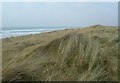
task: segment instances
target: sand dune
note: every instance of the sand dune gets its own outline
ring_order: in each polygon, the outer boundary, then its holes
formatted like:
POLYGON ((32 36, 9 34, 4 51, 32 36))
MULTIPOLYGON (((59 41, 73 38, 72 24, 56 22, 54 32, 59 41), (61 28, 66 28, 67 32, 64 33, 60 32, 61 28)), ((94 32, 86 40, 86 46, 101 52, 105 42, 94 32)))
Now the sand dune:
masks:
POLYGON ((119 42, 118 37, 118 31, 117 27, 94 25, 96 26, 92 26, 78 29, 71 29, 61 30, 43 33, 40 34, 30 35, 18 37, 7 38, 2 40, 3 44, 2 50, 3 64, 3 80, 6 81, 8 80, 13 81, 19 80, 30 81, 38 81, 42 80, 47 81, 45 80, 52 81, 69 81, 67 80, 74 81, 107 81, 105 80, 113 81, 117 81, 118 79, 118 46, 119 42))

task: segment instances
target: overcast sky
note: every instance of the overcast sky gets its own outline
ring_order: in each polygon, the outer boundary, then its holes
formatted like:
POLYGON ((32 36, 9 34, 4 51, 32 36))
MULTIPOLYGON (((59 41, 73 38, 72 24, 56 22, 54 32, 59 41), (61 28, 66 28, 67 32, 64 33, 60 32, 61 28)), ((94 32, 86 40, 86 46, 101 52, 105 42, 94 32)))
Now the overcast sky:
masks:
POLYGON ((117 26, 118 22, 118 6, 116 1, 116 3, 110 2, 109 3, 107 2, 102 3, 98 2, 99 3, 92 2, 88 3, 87 1, 86 3, 80 2, 50 2, 46 3, 48 2, 30 3, 19 3, 16 2, 12 3, 3 3, 2 6, 2 11, 3 19, 2 17, 3 24, 2 22, 3 27, 47 27, 51 26, 56 27, 79 27, 92 25, 96 24, 117 26))

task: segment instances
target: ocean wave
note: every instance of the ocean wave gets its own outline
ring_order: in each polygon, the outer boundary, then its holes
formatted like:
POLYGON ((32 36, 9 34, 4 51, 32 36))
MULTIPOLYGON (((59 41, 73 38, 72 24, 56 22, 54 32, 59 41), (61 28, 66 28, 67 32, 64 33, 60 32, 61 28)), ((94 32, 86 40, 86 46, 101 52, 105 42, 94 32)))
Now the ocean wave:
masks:
POLYGON ((59 29, 55 28, 57 29, 28 29, 16 30, 18 29, 14 30, 2 30, 0 34, 2 35, 2 38, 6 38, 11 37, 20 36, 32 34, 40 33, 47 32, 51 31, 65 29, 63 28, 57 28, 59 29))

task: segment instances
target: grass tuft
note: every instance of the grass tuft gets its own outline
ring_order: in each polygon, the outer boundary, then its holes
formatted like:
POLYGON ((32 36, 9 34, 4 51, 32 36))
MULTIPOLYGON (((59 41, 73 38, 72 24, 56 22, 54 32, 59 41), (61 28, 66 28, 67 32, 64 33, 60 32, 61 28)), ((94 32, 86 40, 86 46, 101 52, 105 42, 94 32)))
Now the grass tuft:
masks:
MULTIPOLYGON (((48 42, 46 42, 46 44, 41 45, 39 42, 35 44, 31 44, 24 41, 25 42, 23 47, 20 48, 23 48, 24 46, 24 50, 21 50, 19 54, 15 56, 7 62, 4 63, 3 68, 3 80, 32 80, 57 81, 55 80, 60 81, 58 80, 65 81, 117 81, 118 79, 118 65, 117 67, 118 61, 118 46, 119 42, 117 32, 117 28, 97 25, 96 26, 92 26, 89 28, 78 29, 74 30, 70 30, 62 31, 59 33, 59 31, 48 33, 46 33, 46 35, 41 37, 41 38, 46 37, 50 38, 50 34, 52 39, 48 42), (53 38, 53 34, 54 35, 58 35, 53 38), (61 36, 58 36, 61 32, 61 36)), ((3 54, 4 60, 8 60, 9 57, 5 58, 4 56, 6 51, 10 53, 8 50, 3 50, 3 54)), ((38 39, 38 41, 42 40, 43 39, 38 39)), ((13 48, 9 48, 11 49, 15 50, 13 48)), ((20 43, 16 43, 19 44, 20 46, 20 43)), ((8 56, 12 57, 9 55, 8 55, 8 56)))

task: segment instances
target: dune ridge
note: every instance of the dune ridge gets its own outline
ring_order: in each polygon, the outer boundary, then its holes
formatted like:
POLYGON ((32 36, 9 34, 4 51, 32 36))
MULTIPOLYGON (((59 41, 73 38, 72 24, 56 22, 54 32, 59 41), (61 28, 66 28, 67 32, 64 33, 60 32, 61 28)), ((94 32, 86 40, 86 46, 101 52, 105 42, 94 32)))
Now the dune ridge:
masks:
POLYGON ((87 28, 74 29, 70 29, 54 31, 40 34, 23 36, 21 37, 17 37, 13 38, 3 39, 3 52, 2 50, 3 58, 3 80, 18 81, 41 81, 39 80, 46 81, 117 81, 118 79, 118 46, 119 42, 118 37, 118 29, 117 27, 109 26, 100 26, 94 25, 96 26, 85 27, 87 28))

